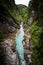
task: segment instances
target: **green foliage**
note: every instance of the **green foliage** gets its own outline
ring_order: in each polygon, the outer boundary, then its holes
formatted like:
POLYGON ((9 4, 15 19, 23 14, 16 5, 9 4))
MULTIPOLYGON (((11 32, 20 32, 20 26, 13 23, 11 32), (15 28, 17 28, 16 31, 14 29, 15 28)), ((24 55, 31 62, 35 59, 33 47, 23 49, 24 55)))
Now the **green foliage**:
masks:
POLYGON ((22 18, 22 20, 25 24, 27 22, 28 18, 28 7, 25 6, 25 5, 19 4, 21 5, 17 5, 18 9, 19 12, 22 18))
POLYGON ((37 49, 33 48, 36 50, 33 50, 33 53, 32 58, 33 56, 32 60, 32 62, 33 60, 32 65, 41 65, 41 63, 38 57, 39 53, 38 53, 37 49))
POLYGON ((30 26, 30 30, 32 37, 34 47, 40 45, 38 44, 39 40, 39 36, 41 31, 41 28, 36 25, 38 23, 36 22, 32 23, 32 25, 30 26), (34 44, 35 44, 35 45, 34 46, 34 44))
POLYGON ((17 21, 20 22, 21 16, 20 16, 16 6, 15 3, 15 1, 13 0, 0 0, 0 5, 2 5, 7 11, 12 18, 15 19, 16 23, 17 21))
POLYGON ((17 22, 23 21, 24 23, 27 22, 28 18, 28 8, 26 6, 22 5, 16 5, 14 0, 0 0, 0 5, 4 7, 12 18, 17 22))
POLYGON ((35 12, 35 19, 33 23, 31 24, 30 29, 31 34, 32 38, 33 46, 33 50, 32 61, 33 59, 32 65, 43 65, 43 1, 41 0, 31 0, 29 4, 29 9, 30 11, 34 10, 35 12), (36 20, 37 20, 37 21, 36 22, 36 20))
POLYGON ((34 16, 38 19, 39 18, 43 18, 43 1, 41 0, 31 0, 29 4, 29 9, 31 10, 35 10, 36 16, 34 16))
MULTIPOLYGON (((31 36, 32 36, 33 48, 32 60, 32 62, 33 60, 32 65, 43 65, 43 55, 42 57, 43 53, 43 27, 41 25, 38 20, 36 21, 35 21, 31 24, 30 29, 31 36), (40 24, 40 26, 38 25, 40 24)), ((42 20, 42 19, 39 21, 43 23, 42 20)))

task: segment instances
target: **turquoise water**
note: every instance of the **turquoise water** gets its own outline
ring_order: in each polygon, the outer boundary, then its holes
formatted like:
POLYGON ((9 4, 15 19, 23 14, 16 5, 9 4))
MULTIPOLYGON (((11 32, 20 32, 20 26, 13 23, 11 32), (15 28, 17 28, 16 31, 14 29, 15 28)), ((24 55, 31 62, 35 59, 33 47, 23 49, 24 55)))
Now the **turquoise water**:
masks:
POLYGON ((20 65, 26 65, 24 58, 24 50, 22 40, 23 42, 24 36, 24 32, 23 27, 24 26, 20 25, 20 29, 19 32, 20 32, 16 37, 15 42, 16 40, 16 49, 19 55, 20 59, 20 65))

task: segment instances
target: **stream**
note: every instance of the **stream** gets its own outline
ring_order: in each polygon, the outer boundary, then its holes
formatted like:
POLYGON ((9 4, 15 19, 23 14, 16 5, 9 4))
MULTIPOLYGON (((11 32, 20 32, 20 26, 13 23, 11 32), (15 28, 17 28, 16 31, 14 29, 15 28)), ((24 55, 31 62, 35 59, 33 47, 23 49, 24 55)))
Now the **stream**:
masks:
POLYGON ((24 50, 23 45, 24 33, 25 35, 24 31, 22 23, 21 23, 19 31, 19 35, 18 33, 15 39, 16 43, 16 49, 19 55, 20 61, 20 65, 26 65, 24 57, 24 50))

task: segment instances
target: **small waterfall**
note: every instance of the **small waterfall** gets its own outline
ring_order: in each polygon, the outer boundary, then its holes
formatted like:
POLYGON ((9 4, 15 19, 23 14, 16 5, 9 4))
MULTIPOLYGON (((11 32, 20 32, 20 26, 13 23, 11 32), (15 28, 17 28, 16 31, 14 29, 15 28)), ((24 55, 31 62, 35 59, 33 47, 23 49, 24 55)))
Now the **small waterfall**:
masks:
POLYGON ((16 49, 19 55, 20 59, 20 65, 26 65, 24 58, 24 50, 22 40, 23 42, 24 36, 24 32, 23 25, 21 23, 19 33, 16 37, 15 42, 16 40, 16 49))

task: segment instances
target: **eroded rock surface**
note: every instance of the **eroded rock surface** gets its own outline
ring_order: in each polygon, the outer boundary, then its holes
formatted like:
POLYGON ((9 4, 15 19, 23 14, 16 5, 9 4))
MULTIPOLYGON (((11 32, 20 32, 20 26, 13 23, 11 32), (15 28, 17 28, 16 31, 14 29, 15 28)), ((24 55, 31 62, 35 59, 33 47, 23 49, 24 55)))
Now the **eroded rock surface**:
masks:
MULTIPOLYGON (((19 65, 19 60, 21 59, 18 57, 18 54, 16 50, 15 37, 16 37, 16 34, 18 32, 18 29, 17 28, 15 29, 14 30, 13 33, 10 33, 9 36, 8 36, 4 39, 4 41, 1 43, 1 45, 0 45, 0 49, 2 49, 2 51, 0 51, 0 65, 19 65), (3 63, 1 61, 3 61, 3 63), (1 60, 1 59, 3 59, 1 60)), ((24 27, 24 31, 25 31, 25 36, 24 35, 23 46, 24 46, 24 56, 25 56, 26 63, 27 65, 31 65, 32 62, 32 57, 31 56, 32 56, 32 41, 31 41, 31 36, 29 31, 29 27, 27 26, 24 27)))

